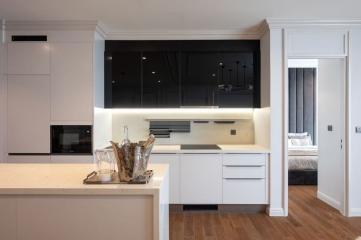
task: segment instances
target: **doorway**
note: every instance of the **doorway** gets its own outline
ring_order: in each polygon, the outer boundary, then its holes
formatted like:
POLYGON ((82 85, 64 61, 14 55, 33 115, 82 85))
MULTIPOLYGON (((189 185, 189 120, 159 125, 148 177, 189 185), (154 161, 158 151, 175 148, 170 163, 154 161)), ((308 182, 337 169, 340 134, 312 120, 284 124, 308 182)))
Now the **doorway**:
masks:
POLYGON ((343 213, 345 213, 345 154, 344 150, 345 128, 345 104, 346 62, 345 58, 317 58, 312 59, 288 59, 288 132, 287 136, 289 199, 291 200, 293 192, 298 191, 307 191, 315 197, 343 213))

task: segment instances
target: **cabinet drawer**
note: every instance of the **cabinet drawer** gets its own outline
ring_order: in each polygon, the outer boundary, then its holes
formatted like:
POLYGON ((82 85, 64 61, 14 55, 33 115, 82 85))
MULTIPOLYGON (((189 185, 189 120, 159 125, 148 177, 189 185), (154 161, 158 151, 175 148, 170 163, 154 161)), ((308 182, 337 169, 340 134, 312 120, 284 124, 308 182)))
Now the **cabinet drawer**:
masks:
POLYGON ((238 179, 236 178, 243 179, 261 179, 265 178, 265 167, 263 166, 248 166, 243 167, 233 166, 223 166, 223 178, 226 179, 238 179))
POLYGON ((226 204, 267 204, 266 183, 265 179, 223 179, 223 203, 226 204))
POLYGON ((223 165, 226 166, 261 166, 265 165, 266 161, 266 154, 224 154, 223 157, 223 165))

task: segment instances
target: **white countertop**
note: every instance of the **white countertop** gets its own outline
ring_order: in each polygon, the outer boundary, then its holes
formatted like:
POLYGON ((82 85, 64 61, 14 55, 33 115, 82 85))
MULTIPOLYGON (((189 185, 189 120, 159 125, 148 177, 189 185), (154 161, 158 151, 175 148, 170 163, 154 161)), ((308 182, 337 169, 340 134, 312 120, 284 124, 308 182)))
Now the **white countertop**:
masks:
POLYGON ((164 178, 168 172, 168 164, 149 164, 148 169, 153 169, 154 173, 151 181, 147 184, 109 184, 87 185, 83 184, 83 179, 96 168, 94 164, 0 164, 0 195, 12 194, 21 195, 33 194, 58 195, 153 195, 159 193, 164 178))
POLYGON ((240 145, 222 144, 218 144, 218 146, 222 149, 218 150, 208 150, 210 149, 204 150, 197 149, 185 150, 181 150, 181 145, 155 145, 153 148, 152 153, 268 153, 271 151, 268 149, 258 145, 240 145))

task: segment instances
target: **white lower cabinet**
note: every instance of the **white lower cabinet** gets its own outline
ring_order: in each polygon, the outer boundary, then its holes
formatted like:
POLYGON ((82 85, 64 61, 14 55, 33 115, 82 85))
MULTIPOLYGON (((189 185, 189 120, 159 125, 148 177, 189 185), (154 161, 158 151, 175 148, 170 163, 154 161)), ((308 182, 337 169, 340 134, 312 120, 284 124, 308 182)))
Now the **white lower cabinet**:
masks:
POLYGON ((222 154, 181 154, 180 161, 180 177, 181 181, 180 185, 181 201, 182 204, 222 204, 222 154))
POLYGON ((179 204, 180 202, 180 177, 179 179, 180 171, 180 167, 179 154, 164 154, 158 153, 160 154, 154 153, 156 154, 151 154, 150 159, 150 163, 159 164, 169 164, 169 175, 170 195, 169 200, 171 204, 179 204))
POLYGON ((170 204, 268 204, 268 155, 266 154, 205 154, 194 153, 190 154, 182 153, 177 154, 165 153, 153 153, 150 158, 150 163, 169 164, 170 170, 170 204))
POLYGON ((268 204, 267 169, 267 154, 223 154, 223 204, 268 204))

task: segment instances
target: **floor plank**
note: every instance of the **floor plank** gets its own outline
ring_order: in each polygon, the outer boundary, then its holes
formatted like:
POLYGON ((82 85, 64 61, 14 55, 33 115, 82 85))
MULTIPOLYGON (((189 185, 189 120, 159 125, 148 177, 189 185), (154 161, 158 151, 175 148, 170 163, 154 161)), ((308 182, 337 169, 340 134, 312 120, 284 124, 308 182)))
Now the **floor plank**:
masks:
POLYGON ((354 240, 361 235, 361 218, 345 218, 336 210, 316 198, 316 187, 312 186, 289 186, 289 215, 287 218, 277 217, 270 217, 265 214, 251 214, 229 213, 207 212, 170 212, 170 240, 181 240, 185 239, 194 240, 261 240, 265 239, 270 240, 308 240, 312 239, 337 240, 354 240))

